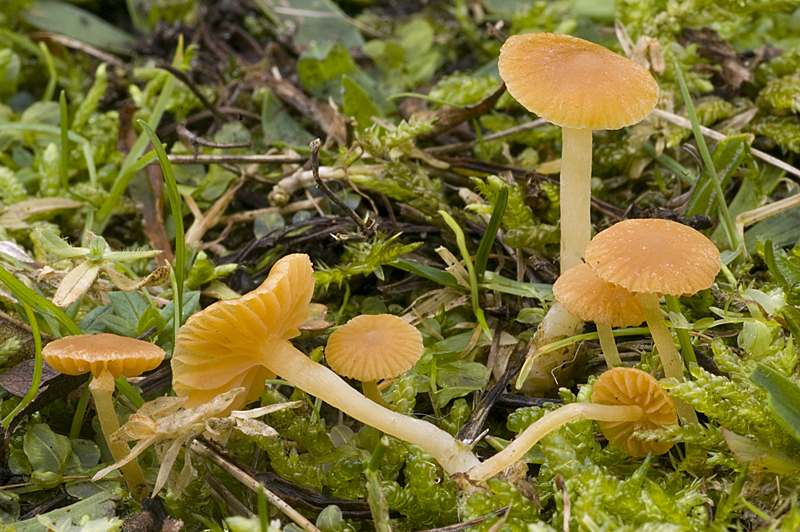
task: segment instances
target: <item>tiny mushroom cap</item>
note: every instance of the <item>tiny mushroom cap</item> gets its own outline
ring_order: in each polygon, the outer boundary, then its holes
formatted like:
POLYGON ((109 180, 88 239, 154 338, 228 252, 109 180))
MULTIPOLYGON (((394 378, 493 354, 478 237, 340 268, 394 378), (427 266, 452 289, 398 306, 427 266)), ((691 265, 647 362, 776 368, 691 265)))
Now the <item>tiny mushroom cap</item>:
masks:
POLYGON ((338 374, 361 381, 376 381, 395 377, 411 369, 421 356, 423 349, 422 335, 418 330, 398 316, 387 314, 356 316, 330 335, 325 351, 328 365, 338 374))
POLYGON ((653 110, 658 100, 659 89, 657 83, 647 70, 638 64, 599 45, 568 35, 548 33, 530 33, 509 37, 501 48, 498 67, 509 93, 530 111, 556 125, 579 129, 618 129, 639 122, 653 110))
POLYGON ((586 248, 586 262, 598 277, 633 292, 668 294, 675 296, 690 295, 711 286, 720 268, 721 256, 716 246, 704 235, 692 228, 680 223, 662 219, 632 219, 622 221, 599 233, 586 248))
POLYGON ((645 321, 639 297, 627 290, 599 278, 588 265, 584 264, 569 269, 560 276, 553 286, 553 293, 556 300, 560 303, 572 314, 584 320, 616 327, 629 327, 638 325, 645 321))
POLYGON ((64 337, 48 343, 42 350, 43 359, 57 371, 70 375, 79 375, 89 372, 96 376, 107 370, 115 379, 123 375, 127 377, 133 377, 156 368, 166 356, 164 350, 154 344, 141 340, 104 333, 95 335, 80 335, 64 337))
POLYGON ((634 436, 634 431, 659 429, 667 426, 679 424, 675 405, 664 389, 659 386, 657 380, 648 373, 634 368, 618 367, 602 373, 595 382, 592 389, 592 402, 596 404, 638 406, 643 410, 643 417, 637 421, 598 421, 601 430, 612 445, 635 457, 644 457, 650 452, 662 454, 668 451, 674 444, 669 442, 649 442, 640 440, 634 436))

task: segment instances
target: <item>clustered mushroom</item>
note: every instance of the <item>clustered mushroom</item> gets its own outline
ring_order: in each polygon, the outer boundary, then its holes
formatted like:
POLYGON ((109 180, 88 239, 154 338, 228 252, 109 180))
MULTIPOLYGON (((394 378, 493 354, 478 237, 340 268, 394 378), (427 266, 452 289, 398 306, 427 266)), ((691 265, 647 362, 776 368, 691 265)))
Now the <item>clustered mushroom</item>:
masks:
MULTIPOLYGON (((562 128, 562 153, 560 183, 561 273, 582 263, 584 251, 591 238, 591 197, 592 131, 619 129, 639 122, 656 107, 659 91, 658 84, 649 72, 638 64, 599 45, 568 35, 548 33, 531 33, 509 37, 500 50, 498 69, 509 93, 528 110, 562 128)), ((538 328, 532 342, 538 347, 570 335, 580 326, 581 320, 571 314, 557 302, 551 306, 538 328)), ((529 379, 538 374, 547 375, 562 357, 557 350, 548 357, 539 357, 538 365, 543 369, 531 373, 529 379)))
MULTIPOLYGON (((721 265, 721 255, 716 246, 703 234, 681 223, 660 219, 633 219, 620 222, 598 234, 586 248, 586 262, 599 278, 638 294, 641 302, 643 314, 659 353, 666 377, 683 380, 683 363, 675 347, 671 333, 663 321, 663 313, 659 304, 660 294, 668 294, 676 297, 692 295, 712 285, 721 265)), ((696 417, 693 410, 682 401, 677 401, 678 410, 682 419, 695 421, 696 417)))
MULTIPOLYGON (((92 380, 89 385, 102 431, 115 462, 125 461, 130 452, 129 444, 111 440, 111 436, 120 426, 113 403, 113 395, 115 388, 115 379, 121 376, 134 377, 157 367, 165 357, 164 349, 145 341, 106 333, 102 334, 70 336, 55 340, 47 344, 41 352, 45 361, 56 370, 69 375, 79 375, 91 372, 92 380)), ((120 468, 132 495, 138 500, 148 495, 148 489, 142 471, 136 460, 130 460, 120 468)))
POLYGON ((607 364, 611 368, 622 364, 613 336, 612 327, 622 328, 639 325, 645 320, 639 299, 636 295, 621 287, 600 279, 587 264, 582 264, 565 271, 552 286, 555 299, 563 305, 567 311, 583 320, 595 322, 602 350, 607 364))

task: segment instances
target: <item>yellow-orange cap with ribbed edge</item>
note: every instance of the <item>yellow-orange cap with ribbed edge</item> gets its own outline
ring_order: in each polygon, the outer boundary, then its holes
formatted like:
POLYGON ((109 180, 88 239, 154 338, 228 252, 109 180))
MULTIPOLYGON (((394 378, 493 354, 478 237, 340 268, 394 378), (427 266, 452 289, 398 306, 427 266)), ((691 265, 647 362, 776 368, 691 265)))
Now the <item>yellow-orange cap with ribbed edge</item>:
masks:
POLYGON ((660 219, 633 219, 622 221, 597 234, 585 250, 585 260, 598 277, 633 292, 667 294, 675 296, 691 295, 712 285, 721 265, 721 255, 715 244, 700 232, 681 223, 660 219))
POLYGON ((239 298, 217 302, 190 317, 179 330, 171 363, 173 371, 173 386, 178 396, 189 396, 187 407, 196 406, 234 388, 245 387, 246 391, 230 408, 236 409, 256 399, 263 392, 265 379, 275 378, 275 374, 265 367, 265 358, 292 347, 288 340, 300 334, 298 327, 307 320, 314 285, 313 270, 308 254, 291 254, 278 260, 261 286, 239 298))
POLYGON ((576 129, 618 129, 639 122, 653 110, 658 100, 659 88, 651 74, 640 65, 601 46, 572 36, 548 33, 530 33, 509 37, 501 48, 498 68, 510 94, 528 110, 556 125, 576 129))
POLYGON ((563 273, 553 285, 553 293, 556 300, 568 311, 575 316, 584 320, 616 327, 627 327, 639 325, 645 320, 642 309, 640 298, 635 294, 621 287, 605 281, 599 278, 588 265, 582 264, 569 269, 563 273))
POLYGON ((361 315, 352 319, 330 335, 325 351, 327 364, 338 374, 364 382, 376 381, 395 377, 411 369, 421 356, 423 349, 422 336, 418 330, 398 316, 386 314, 377 315, 361 315))
POLYGON ((48 364, 59 372, 70 375, 79 375, 90 372, 96 377, 105 371, 109 371, 115 379, 123 375, 130 378, 156 368, 165 357, 165 350, 149 342, 108 333, 93 335, 80 335, 64 337, 48 343, 42 350, 42 356, 48 364))
POLYGON ((662 454, 668 451, 674 444, 667 442, 649 442, 640 440, 633 435, 634 431, 659 429, 668 426, 678 424, 677 412, 672 400, 658 384, 657 380, 648 373, 634 368, 624 367, 616 367, 601 374, 592 386, 592 403, 608 405, 639 406, 644 412, 643 418, 636 422, 626 421, 598 422, 603 433, 612 445, 635 457, 644 457, 650 452, 662 454))

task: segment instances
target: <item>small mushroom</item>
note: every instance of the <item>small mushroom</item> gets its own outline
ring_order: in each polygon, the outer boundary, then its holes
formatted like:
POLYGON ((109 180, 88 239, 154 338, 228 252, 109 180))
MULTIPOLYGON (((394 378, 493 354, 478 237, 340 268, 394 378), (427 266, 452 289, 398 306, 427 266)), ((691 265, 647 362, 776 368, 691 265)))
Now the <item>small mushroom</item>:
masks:
POLYGON ((552 286, 555 299, 563 305, 567 311, 583 320, 595 322, 602 350, 609 368, 622 365, 612 332, 612 327, 627 327, 639 325, 645 320, 638 296, 621 287, 599 279, 588 265, 582 264, 565 271, 552 286))
MULTIPOLYGON (((113 395, 115 388, 114 380, 122 375, 129 377, 134 377, 157 367, 165 357, 164 349, 145 341, 104 333, 105 334, 72 336, 55 340, 47 344, 42 351, 42 356, 47 363, 59 372, 70 375, 80 375, 91 371, 93 378, 89 385, 102 431, 114 460, 118 462, 124 461, 130 452, 130 448, 127 443, 110 441, 110 436, 120 427, 113 403, 113 395)), ((137 500, 148 495, 148 489, 141 469, 137 461, 133 460, 120 468, 130 491, 137 500)))
POLYGON ((393 378, 411 369, 421 357, 424 346, 420 332, 401 318, 390 314, 356 316, 331 334, 326 345, 325 353, 328 364, 337 374, 361 381, 364 395, 377 403, 388 406, 382 398, 377 388, 377 380, 393 378))
MULTIPOLYGON (((663 314, 659 304, 660 294, 669 294, 677 297, 694 294, 711 286, 720 268, 721 256, 716 246, 703 234, 683 224, 663 219, 633 219, 620 222, 598 234, 586 248, 586 262, 598 277, 640 295, 643 312, 664 368, 665 376, 683 380, 683 364, 674 344, 670 330, 663 324, 663 314)), ((681 401, 678 405, 679 413, 683 419, 697 420, 693 410, 681 401)))
POLYGON ((484 481, 511 466, 523 457, 525 453, 543 437, 564 424, 577 419, 589 419, 596 420, 610 444, 636 457, 641 457, 652 451, 657 454, 665 453, 673 444, 668 443, 639 441, 632 434, 638 430, 649 430, 677 424, 677 415, 673 401, 659 385, 655 378, 643 371, 627 367, 617 367, 603 373, 594 383, 591 403, 572 403, 547 414, 527 428, 503 450, 469 471, 466 476, 472 481, 484 481))
POLYGON ((264 380, 258 371, 281 376, 303 391, 320 399, 356 419, 386 433, 419 446, 439 462, 448 474, 463 472, 479 463, 468 447, 432 424, 394 412, 366 398, 328 368, 311 360, 290 343, 289 339, 299 334, 297 327, 305 321, 314 286, 310 258, 303 254, 293 254, 283 258, 274 265, 267 279, 259 288, 237 299, 220 301, 193 315, 179 330, 172 360, 174 389, 179 396, 189 396, 188 406, 199 404, 246 381, 252 387, 247 397, 256 398, 263 389, 264 380))

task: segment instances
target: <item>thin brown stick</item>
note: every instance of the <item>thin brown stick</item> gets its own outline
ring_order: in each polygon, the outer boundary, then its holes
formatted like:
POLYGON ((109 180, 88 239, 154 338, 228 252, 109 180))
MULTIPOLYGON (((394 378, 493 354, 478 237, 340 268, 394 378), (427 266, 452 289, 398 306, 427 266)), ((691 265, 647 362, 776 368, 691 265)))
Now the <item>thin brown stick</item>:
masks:
MULTIPOLYGON (((341 210, 359 226, 363 234, 356 236, 348 236, 347 240, 367 240, 376 234, 376 227, 374 222, 370 223, 364 220, 328 187, 320 177, 319 172, 319 150, 321 143, 320 139, 315 139, 310 143, 311 153, 311 167, 313 176, 318 188, 330 198, 341 210)), ((344 239, 340 235, 336 238, 344 239)))
MULTIPOLYGON (((546 119, 539 119, 510 128, 506 130, 494 133, 483 137, 483 142, 495 140, 509 136, 518 133, 539 127, 547 123, 546 119)), ((481 141, 476 140, 427 148, 424 151, 430 154, 437 154, 468 149, 478 145, 481 141)))
MULTIPOLYGON (((197 155, 168 155, 169 162, 172 164, 219 164, 223 163, 234 164, 238 163, 249 164, 288 164, 305 162, 306 157, 279 155, 243 155, 239 154, 217 155, 209 155, 199 154, 197 155)), ((158 164, 157 160, 150 164, 158 164)))

